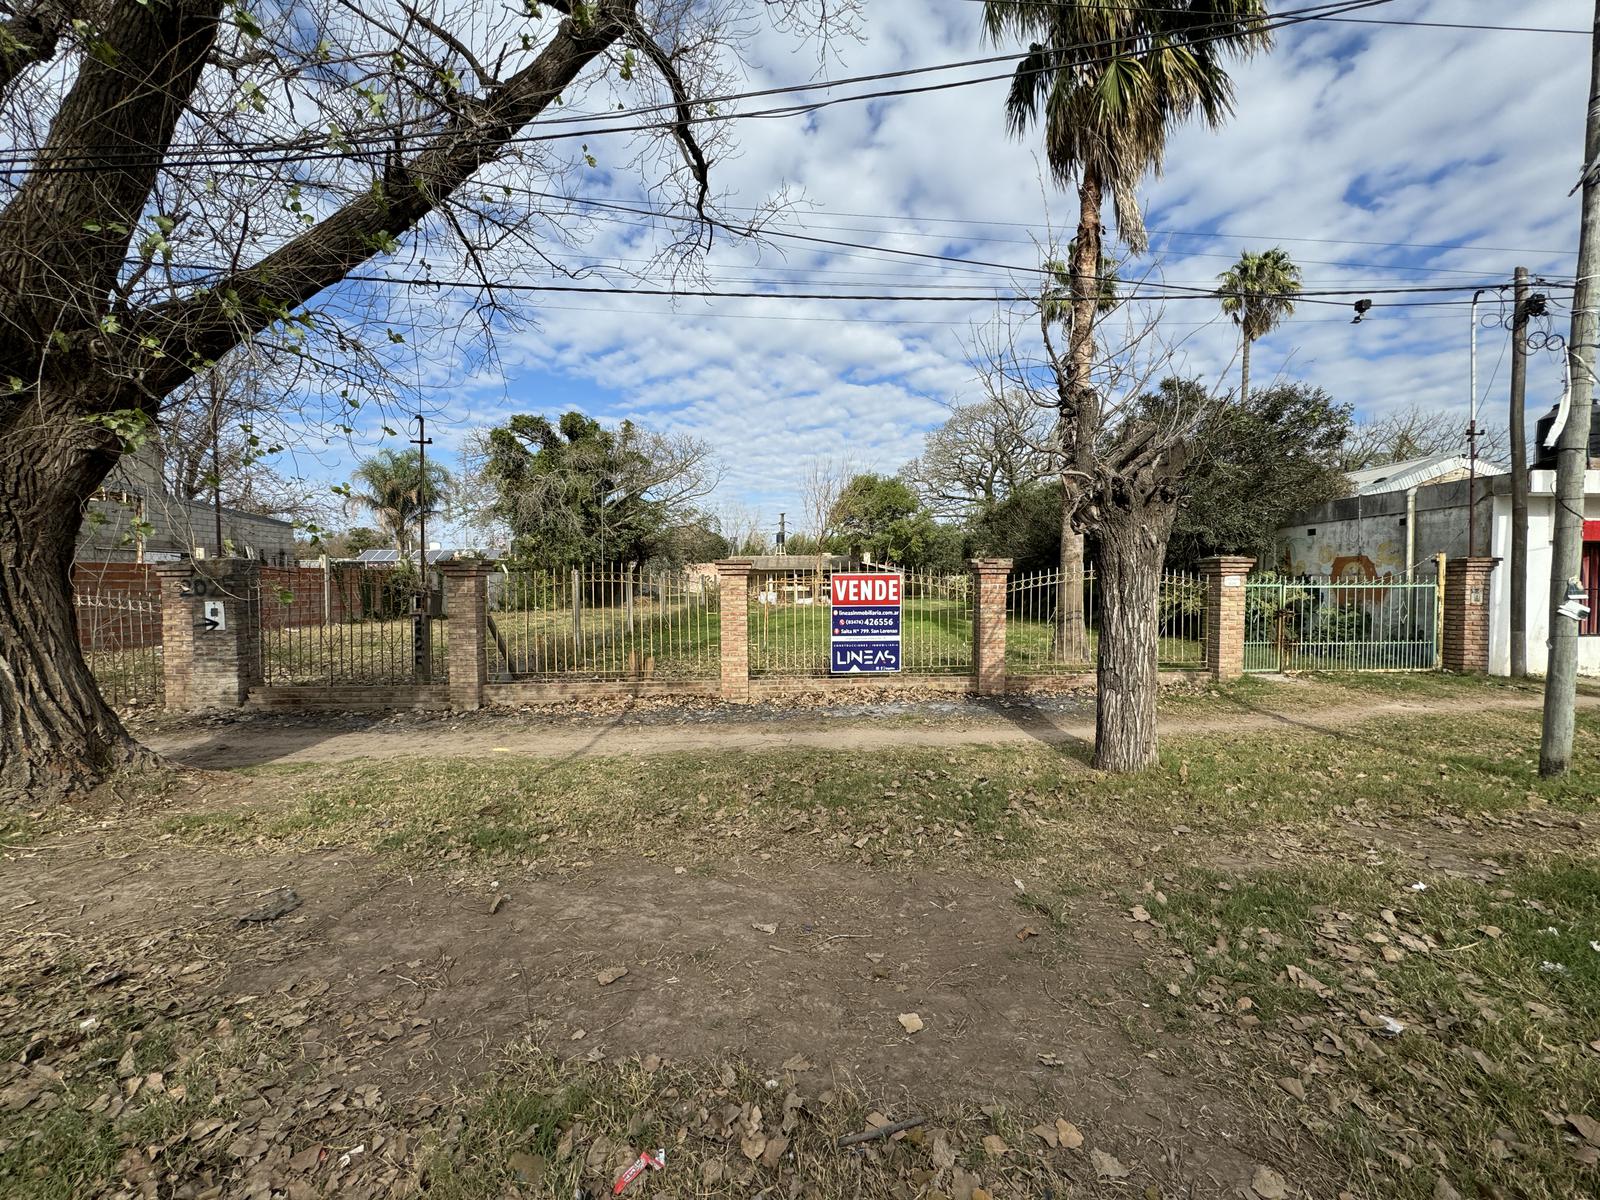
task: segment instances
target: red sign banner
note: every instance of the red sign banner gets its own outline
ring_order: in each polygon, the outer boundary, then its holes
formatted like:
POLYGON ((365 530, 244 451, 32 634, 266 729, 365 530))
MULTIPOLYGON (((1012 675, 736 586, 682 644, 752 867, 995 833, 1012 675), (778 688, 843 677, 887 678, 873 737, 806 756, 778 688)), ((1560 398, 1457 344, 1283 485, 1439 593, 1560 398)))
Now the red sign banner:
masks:
POLYGON ((834 573, 831 577, 831 600, 833 606, 900 606, 902 596, 902 582, 899 573, 834 573))

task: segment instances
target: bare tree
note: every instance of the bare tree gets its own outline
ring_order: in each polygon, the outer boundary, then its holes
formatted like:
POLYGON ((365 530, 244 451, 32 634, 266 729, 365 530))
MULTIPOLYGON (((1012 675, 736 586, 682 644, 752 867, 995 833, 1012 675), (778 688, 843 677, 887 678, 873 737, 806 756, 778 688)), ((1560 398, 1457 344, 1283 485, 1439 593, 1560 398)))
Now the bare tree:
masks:
POLYGON ((944 519, 962 519, 1009 496, 1020 487, 1044 478, 1051 473, 1051 421, 1027 396, 1011 391, 1001 391, 977 403, 952 405, 948 419, 925 437, 923 454, 905 465, 898 474, 913 487, 926 508, 944 519))
POLYGON ((820 541, 831 534, 830 518, 839 496, 845 486, 858 471, 856 464, 847 458, 835 459, 830 456, 816 456, 807 463, 800 484, 801 499, 806 531, 811 533, 820 541))
POLYGON ((547 249, 573 235, 566 181, 595 166, 600 130, 623 130, 608 169, 634 172, 684 219, 669 223, 691 268, 718 222, 709 168, 724 147, 731 106, 696 103, 732 83, 731 62, 754 9, 796 28, 857 15, 849 0, 814 15, 804 0, 560 0, 524 7, 473 0, 318 0, 256 11, 217 0, 109 0, 85 10, 48 0, 13 5, 0 58, 0 116, 7 142, 0 187, 0 791, 45 795, 92 784, 124 764, 148 759, 101 698, 78 650, 68 574, 81 513, 136 431, 152 422, 166 397, 247 341, 315 364, 330 424, 353 427, 367 367, 429 328, 442 343, 440 361, 515 316, 513 284, 531 261, 560 271, 547 249), (472 306, 443 298, 435 284, 465 276, 477 287, 472 306))
MULTIPOLYGON (((1341 469, 1347 471, 1366 469, 1446 453, 1466 455, 1465 419, 1460 413, 1442 409, 1432 409, 1413 403, 1352 426, 1341 456, 1341 469)), ((1501 462, 1509 449, 1505 427, 1486 427, 1479 443, 1479 457, 1501 462)))

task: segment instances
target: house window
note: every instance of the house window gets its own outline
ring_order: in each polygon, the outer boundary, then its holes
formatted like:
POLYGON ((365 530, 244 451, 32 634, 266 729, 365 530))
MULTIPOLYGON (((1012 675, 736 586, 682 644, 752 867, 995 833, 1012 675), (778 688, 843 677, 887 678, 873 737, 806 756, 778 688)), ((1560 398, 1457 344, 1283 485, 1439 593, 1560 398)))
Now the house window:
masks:
POLYGON ((1589 613, 1579 624, 1579 636, 1600 636, 1600 540, 1584 540, 1580 574, 1580 581, 1586 596, 1589 613))

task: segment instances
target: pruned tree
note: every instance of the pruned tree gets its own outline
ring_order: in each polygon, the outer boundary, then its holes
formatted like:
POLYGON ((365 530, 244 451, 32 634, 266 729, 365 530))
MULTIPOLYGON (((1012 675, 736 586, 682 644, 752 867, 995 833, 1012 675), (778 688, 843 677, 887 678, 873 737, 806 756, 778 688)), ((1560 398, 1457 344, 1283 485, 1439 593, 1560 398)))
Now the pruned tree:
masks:
POLYGON ((1196 434, 1214 419, 1225 399, 1217 385, 1173 375, 1181 347, 1163 340, 1157 312, 1125 310, 1119 339, 1084 366, 1073 363, 1073 346, 1063 345, 1047 280, 1035 302, 1034 338, 1017 326, 989 342, 983 368, 992 389, 1006 387, 1031 396, 1038 405, 1070 406, 1072 421, 1062 426, 1065 487, 1072 489, 1075 524, 1096 541, 1099 606, 1094 766, 1109 771, 1134 771, 1156 762, 1158 611, 1162 568, 1196 434))
POLYGON ((427 322, 443 337, 479 338, 503 324, 523 262, 543 262, 573 227, 562 179, 598 162, 589 140, 609 126, 638 132, 607 167, 637 172, 662 200, 681 204, 683 249, 692 265, 717 217, 709 176, 732 108, 695 102, 721 89, 751 8, 796 28, 855 18, 853 5, 825 5, 816 19, 804 0, 557 0, 524 8, 472 0, 322 0, 255 10, 221 0, 110 0, 91 6, 22 0, 5 23, 0 60, 0 112, 7 147, 0 187, 0 792, 42 795, 94 783, 121 765, 145 757, 101 698, 77 648, 68 574, 80 512, 121 455, 128 433, 152 422, 165 398, 245 342, 315 363, 333 426, 350 427, 365 392, 361 366, 406 340, 408 326, 427 322), (425 283, 415 304, 410 280, 455 282, 462 273, 477 287, 474 306, 450 302, 425 283), (544 121, 551 108, 588 90, 595 108, 544 121))

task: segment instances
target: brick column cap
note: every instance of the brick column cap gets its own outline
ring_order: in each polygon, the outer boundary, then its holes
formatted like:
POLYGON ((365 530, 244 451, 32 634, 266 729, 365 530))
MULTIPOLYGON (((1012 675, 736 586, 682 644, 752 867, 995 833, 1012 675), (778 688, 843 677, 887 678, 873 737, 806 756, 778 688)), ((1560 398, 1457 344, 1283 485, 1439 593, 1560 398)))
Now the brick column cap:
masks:
POLYGON ((1198 566, 1202 574, 1225 574, 1248 573, 1256 564, 1256 560, 1253 556, 1239 555, 1212 555, 1200 560, 1198 566))
POLYGON ((179 561, 164 561, 148 564, 158 577, 185 577, 193 573, 193 565, 188 559, 179 561))
POLYGON ((1013 568, 1014 562, 1013 558, 993 557, 986 558, 974 558, 969 561, 969 566, 972 571, 979 573, 1007 573, 1013 568))
POLYGON ((1446 568, 1447 572, 1461 571, 1487 573, 1491 571, 1503 560, 1499 557, 1479 556, 1451 556, 1446 558, 1446 568))
POLYGON ((734 560, 718 560, 714 565, 719 576, 747 576, 753 571, 753 563, 748 560, 732 559, 734 560))
POLYGON ((492 560, 466 559, 462 560, 449 560, 433 564, 433 568, 447 577, 458 577, 467 578, 477 575, 487 576, 498 569, 498 564, 492 560))

